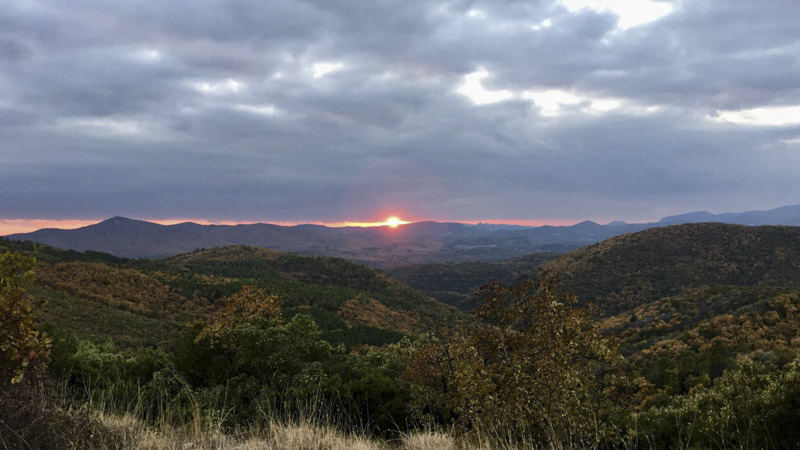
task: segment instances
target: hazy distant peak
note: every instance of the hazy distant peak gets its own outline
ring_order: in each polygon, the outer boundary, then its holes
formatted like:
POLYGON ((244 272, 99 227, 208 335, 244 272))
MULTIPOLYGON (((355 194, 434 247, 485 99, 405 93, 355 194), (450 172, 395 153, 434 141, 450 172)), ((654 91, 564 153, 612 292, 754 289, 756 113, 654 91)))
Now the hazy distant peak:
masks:
POLYGON ((136 224, 142 224, 157 225, 157 224, 150 222, 140 220, 132 219, 121 216, 116 216, 98 223, 97 225, 103 225, 120 226, 136 224))
POLYGON ((749 211, 738 213, 729 213, 715 214, 705 211, 696 212, 685 214, 665 217, 658 222, 661 225, 668 225, 682 223, 714 222, 744 224, 745 225, 800 225, 800 205, 790 205, 764 211, 749 211))
POLYGON ((590 220, 587 220, 583 221, 572 226, 575 228, 592 228, 603 227, 597 223, 590 220))
POLYGON ((716 217, 716 215, 706 211, 698 211, 679 215, 669 216, 662 218, 658 223, 667 224, 685 223, 698 222, 712 222, 716 217))

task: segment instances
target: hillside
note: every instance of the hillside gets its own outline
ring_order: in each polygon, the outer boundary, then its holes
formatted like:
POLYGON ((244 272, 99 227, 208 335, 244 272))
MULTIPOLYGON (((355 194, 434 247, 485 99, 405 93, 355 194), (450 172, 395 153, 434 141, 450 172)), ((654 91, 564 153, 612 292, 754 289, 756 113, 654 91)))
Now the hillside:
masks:
MULTIPOLYGON (((667 365, 675 362, 674 350, 690 348, 703 355, 710 343, 724 340, 720 336, 741 335, 733 345, 728 337, 724 354, 728 355, 760 349, 764 351, 787 346, 798 337, 797 309, 791 309, 800 294, 800 227, 759 226, 753 227, 714 223, 700 223, 654 228, 613 238, 565 255, 539 254, 502 262, 475 262, 452 264, 429 264, 398 267, 390 271, 392 275, 428 295, 465 310, 473 308, 475 288, 494 279, 507 284, 532 275, 540 266, 559 276, 562 286, 575 293, 580 300, 597 304, 606 314, 604 325, 608 332, 621 338, 627 354, 647 367, 663 354, 667 365), (773 324, 784 338, 754 338, 768 335, 773 324)), ((723 358, 711 372, 718 375, 731 358, 723 358)))
POLYGON ((365 343, 379 344, 396 340, 403 335, 427 331, 442 321, 457 318, 457 312, 368 267, 338 258, 301 256, 241 246, 224 247, 181 255, 163 260, 130 260, 94 252, 64 251, 50 247, 0 240, 0 252, 11 250, 36 255, 39 262, 36 268, 37 280, 32 292, 41 308, 40 318, 45 324, 99 340, 110 337, 123 344, 138 346, 162 343, 174 337, 181 324, 207 317, 220 308, 222 298, 239 290, 246 285, 253 285, 284 298, 283 308, 287 319, 299 312, 310 314, 324 331, 329 340, 350 345, 365 343))
POLYGON ((800 227, 769 226, 753 227, 713 223, 700 223, 654 228, 613 238, 578 250, 548 263, 543 266, 560 277, 564 286, 571 290, 583 301, 596 303, 606 312, 613 314, 668 296, 673 296, 701 286, 756 286, 795 287, 800 285, 800 227))
POLYGON ((716 385, 726 371, 740 367, 741 358, 748 358, 773 369, 785 367, 800 356, 800 227, 768 226, 753 227, 715 223, 698 223, 656 228, 617 237, 576 251, 544 264, 544 268, 558 275, 564 287, 576 294, 580 301, 596 303, 606 315, 602 325, 608 334, 619 338, 630 372, 644 378, 639 399, 643 408, 662 407, 673 415, 675 402, 686 400, 685 411, 693 411, 691 395, 716 385))
POLYGON ((398 281, 372 268, 343 259, 319 256, 303 256, 244 246, 234 246, 193 252, 165 259, 163 263, 184 269, 192 278, 188 286, 182 281, 175 281, 171 284, 185 294, 197 292, 197 288, 191 282, 207 277, 235 285, 250 284, 260 287, 283 298, 285 308, 296 308, 326 320, 342 319, 348 326, 369 326, 413 334, 433 329, 439 320, 457 315, 454 311, 417 292, 398 281))

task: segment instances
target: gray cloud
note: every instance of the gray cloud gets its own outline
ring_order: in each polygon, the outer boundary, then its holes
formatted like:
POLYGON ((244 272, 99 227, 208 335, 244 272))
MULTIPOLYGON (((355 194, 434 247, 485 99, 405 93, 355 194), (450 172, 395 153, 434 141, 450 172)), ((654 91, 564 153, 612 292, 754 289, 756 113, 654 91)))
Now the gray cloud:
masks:
POLYGON ((646 219, 693 209, 740 210, 796 203, 800 185, 800 118, 781 127, 714 120, 720 112, 800 104, 800 38, 796 24, 800 6, 792 0, 758 3, 741 0, 674 1, 674 12, 644 25, 621 30, 614 11, 587 9, 571 11, 558 1, 263 1, 154 1, 116 2, 40 0, 12 4, 0 11, 0 218, 94 218, 119 214, 151 218, 190 217, 215 220, 367 220, 389 211, 427 219, 646 219), (480 105, 458 92, 468 74, 485 69, 481 85, 488 91, 508 90, 513 99, 480 105))

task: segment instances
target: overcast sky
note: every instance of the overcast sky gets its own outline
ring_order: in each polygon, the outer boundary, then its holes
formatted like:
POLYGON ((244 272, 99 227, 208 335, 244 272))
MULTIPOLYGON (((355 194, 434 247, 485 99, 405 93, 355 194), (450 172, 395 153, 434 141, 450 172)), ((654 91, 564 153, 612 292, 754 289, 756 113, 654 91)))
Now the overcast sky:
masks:
POLYGON ((139 1, 13 0, 0 7, 0 219, 97 219, 118 215, 150 219, 194 218, 215 221, 368 221, 394 214, 410 219, 455 220, 647 220, 694 210, 739 211, 800 203, 800 4, 797 0, 619 0, 493 1, 367 0, 139 1))

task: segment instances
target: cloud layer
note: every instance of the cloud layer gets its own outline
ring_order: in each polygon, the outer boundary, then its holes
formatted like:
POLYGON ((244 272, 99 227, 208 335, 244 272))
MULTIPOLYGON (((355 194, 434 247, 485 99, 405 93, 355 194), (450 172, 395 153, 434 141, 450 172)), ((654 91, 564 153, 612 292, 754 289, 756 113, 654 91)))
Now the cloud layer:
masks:
POLYGON ((435 220, 527 219, 649 219, 694 209, 727 210, 764 209, 800 201, 800 42, 798 1, 698 0, 428 1, 424 0, 114 1, 25 0, 0 8, 0 219, 80 219, 123 215, 148 218, 192 217, 213 220, 344 221, 374 220, 387 213, 435 220))

